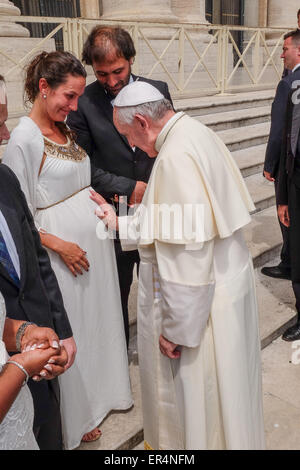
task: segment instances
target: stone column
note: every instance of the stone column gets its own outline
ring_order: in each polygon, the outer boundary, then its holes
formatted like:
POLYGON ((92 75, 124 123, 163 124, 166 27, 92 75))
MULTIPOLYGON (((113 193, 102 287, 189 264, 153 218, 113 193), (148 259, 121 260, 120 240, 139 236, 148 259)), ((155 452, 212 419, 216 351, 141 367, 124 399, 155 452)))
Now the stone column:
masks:
POLYGON ((297 25, 297 12, 299 8, 299 0, 290 0, 286 1, 280 0, 268 0, 268 10, 267 21, 268 27, 281 27, 286 28, 291 30, 296 29, 297 25))
POLYGON ((263 27, 261 28, 267 27, 268 15, 268 0, 259 0, 259 6, 258 4, 259 9, 258 13, 259 17, 259 27, 263 27))
POLYGON ((250 27, 258 27, 259 25, 259 0, 246 0, 245 2, 244 21, 244 25, 250 27))
POLYGON ((172 11, 176 14, 174 15, 178 16, 181 22, 185 22, 201 24, 209 24, 205 17, 205 0, 172 0, 172 11))
POLYGON ((99 18, 100 16, 100 9, 99 0, 80 0, 80 5, 81 17, 86 18, 99 18))
MULTIPOLYGON (((12 22, 5 22, 0 21, 0 37, 29 37, 30 33, 26 28, 19 24, 12 22)), ((4 15, 7 16, 20 16, 21 13, 19 9, 14 5, 12 1, 6 0, 0 0, 0 16, 4 15)))
POLYGON ((102 19, 126 20, 131 21, 158 22, 171 23, 176 23, 179 19, 171 12, 171 0, 134 0, 130 1, 124 0, 102 0, 102 4, 103 12, 102 19))

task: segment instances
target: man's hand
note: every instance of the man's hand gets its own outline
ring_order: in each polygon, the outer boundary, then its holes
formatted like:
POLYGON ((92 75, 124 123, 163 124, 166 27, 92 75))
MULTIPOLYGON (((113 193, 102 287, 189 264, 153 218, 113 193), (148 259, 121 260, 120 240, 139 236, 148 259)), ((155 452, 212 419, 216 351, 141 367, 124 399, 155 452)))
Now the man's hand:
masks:
POLYGON ((21 352, 32 350, 37 348, 40 349, 45 349, 51 347, 55 349, 59 349, 59 339, 55 332, 50 328, 43 327, 39 327, 35 325, 29 325, 26 329, 22 338, 21 339, 21 352))
POLYGON ((65 370, 66 370, 71 367, 75 359, 76 353, 77 353, 77 349, 75 341, 73 337, 71 337, 60 341, 60 344, 64 347, 66 351, 68 356, 68 360, 65 366, 65 370))
POLYGON ((279 205, 278 208, 278 216, 280 220, 281 223, 287 227, 291 226, 290 225, 290 220, 289 216, 288 205, 279 205))
POLYGON ((147 186, 147 184, 141 181, 137 181, 135 188, 132 193, 129 201, 129 205, 131 206, 136 204, 140 204, 143 198, 143 196, 147 186))
POLYGON ((274 182, 275 180, 276 179, 272 177, 270 172, 264 171, 263 173, 265 178, 269 181, 274 182))
POLYGON ((176 359, 180 357, 181 356, 181 352, 175 348, 179 346, 178 345, 169 341, 162 335, 160 335, 159 340, 159 345, 161 353, 171 359, 176 359))

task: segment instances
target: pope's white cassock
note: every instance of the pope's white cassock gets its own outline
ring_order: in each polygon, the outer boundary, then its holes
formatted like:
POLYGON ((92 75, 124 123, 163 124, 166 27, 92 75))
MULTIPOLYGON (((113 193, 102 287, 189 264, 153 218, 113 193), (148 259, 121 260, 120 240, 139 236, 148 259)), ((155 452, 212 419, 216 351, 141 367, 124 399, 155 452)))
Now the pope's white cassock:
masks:
POLYGON ((138 297, 138 346, 144 425, 145 448, 154 449, 264 449, 260 348, 255 282, 251 257, 243 237, 242 228, 251 221, 249 213, 254 207, 239 171, 227 148, 211 130, 183 113, 177 113, 168 121, 157 138, 156 149, 159 153, 141 206, 132 217, 119 217, 119 230, 124 250, 138 247, 141 258, 138 297), (170 359, 160 353, 159 346, 159 334, 182 346, 180 359, 170 359), (184 215, 181 223, 170 217, 170 225, 164 210, 172 206, 181 208, 184 215), (203 209, 202 224, 200 211, 197 218, 192 211, 198 207, 203 209), (192 230, 183 230, 189 225, 192 230))

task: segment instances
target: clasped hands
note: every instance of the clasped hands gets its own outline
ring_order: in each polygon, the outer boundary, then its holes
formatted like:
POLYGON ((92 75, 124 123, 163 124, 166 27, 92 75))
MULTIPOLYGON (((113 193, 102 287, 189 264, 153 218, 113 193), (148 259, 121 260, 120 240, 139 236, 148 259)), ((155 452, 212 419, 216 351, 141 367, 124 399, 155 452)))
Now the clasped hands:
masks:
POLYGON ((29 325, 26 329, 21 341, 21 353, 11 357, 12 360, 15 360, 23 366, 31 377, 36 381, 39 381, 43 379, 50 380, 61 374, 65 371, 65 367, 68 361, 68 355, 64 347, 60 345, 58 337, 52 329, 48 328, 39 327, 35 325, 29 325))

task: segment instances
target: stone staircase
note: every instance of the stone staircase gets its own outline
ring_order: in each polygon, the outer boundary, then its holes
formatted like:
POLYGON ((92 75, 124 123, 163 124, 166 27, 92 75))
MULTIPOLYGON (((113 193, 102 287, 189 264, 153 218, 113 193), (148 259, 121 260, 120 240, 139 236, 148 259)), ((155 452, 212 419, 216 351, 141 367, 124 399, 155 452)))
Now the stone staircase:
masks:
MULTIPOLYGON (((260 274, 260 269, 265 263, 275 264, 281 248, 281 235, 276 214, 274 185, 263 178, 262 173, 264 159, 270 126, 270 111, 275 91, 271 90, 220 96, 212 96, 174 101, 175 109, 184 111, 215 131, 227 146, 231 152, 244 178, 255 205, 255 210, 252 215, 252 221, 244 230, 246 238, 256 270, 256 280, 260 319, 261 344, 263 349, 280 335, 288 325, 292 323, 295 315, 293 307, 294 299, 289 281, 269 279, 260 274)), ((136 348, 136 304, 137 280, 136 278, 131 291, 129 306, 130 314, 130 346, 129 351, 131 380, 135 406, 128 412, 112 412, 101 425, 103 435, 99 441, 80 445, 79 450, 106 449, 111 450, 140 449, 143 436, 140 390, 138 371, 138 360, 136 348)), ((11 116, 8 125, 11 129, 16 123, 19 116, 11 116)))

